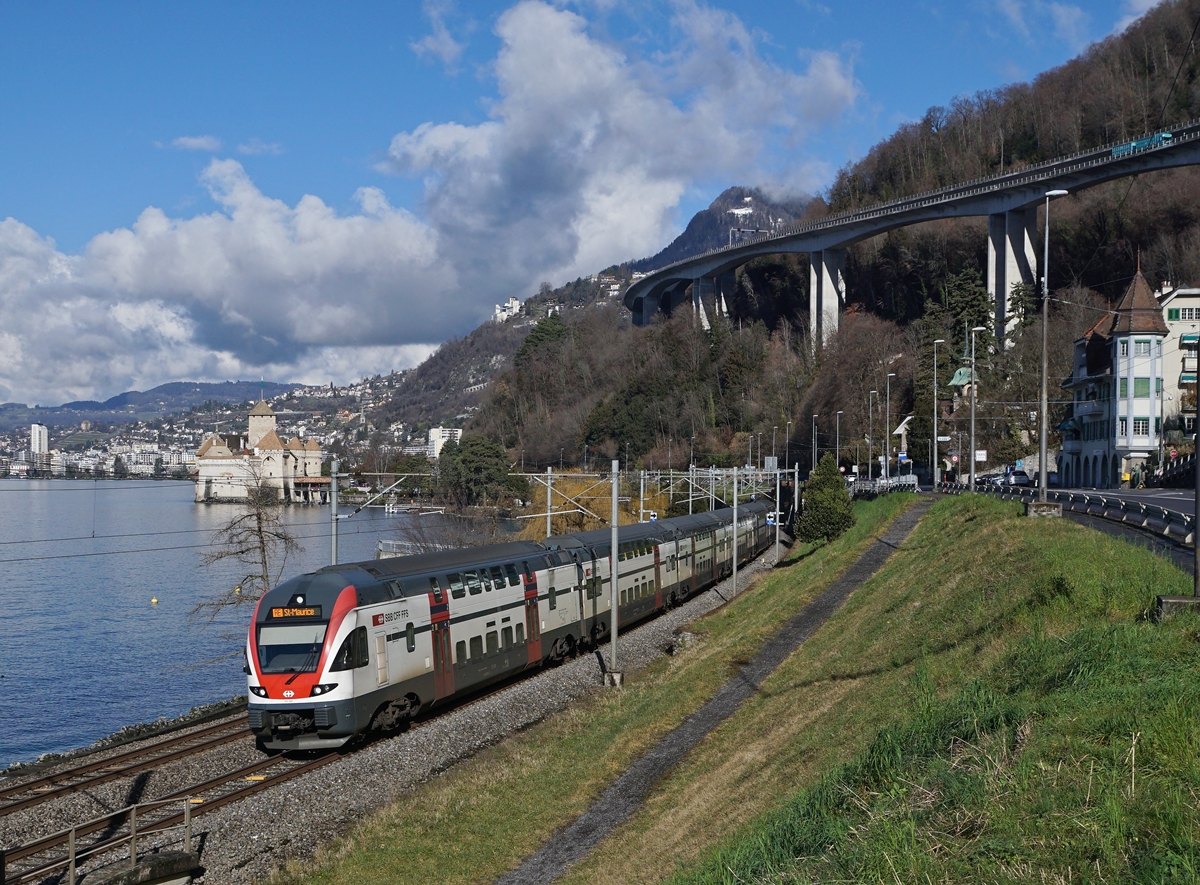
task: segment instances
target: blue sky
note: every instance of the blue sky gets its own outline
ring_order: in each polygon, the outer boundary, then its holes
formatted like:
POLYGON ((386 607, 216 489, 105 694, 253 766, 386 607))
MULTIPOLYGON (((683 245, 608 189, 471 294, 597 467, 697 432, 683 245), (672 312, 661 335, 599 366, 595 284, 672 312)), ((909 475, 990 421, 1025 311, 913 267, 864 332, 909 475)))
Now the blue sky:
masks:
POLYGON ((269 376, 282 380, 339 381, 413 364, 449 336, 464 333, 489 315, 492 303, 658 250, 722 189, 736 183, 811 193, 901 123, 957 96, 1032 77, 1119 29, 1151 5, 1150 0, 905 2, 678 2, 474 3, 433 0, 423 3, 97 4, 6 2, 0 11, 0 312, 0 399, 49 403, 114 394, 171 380, 269 376))

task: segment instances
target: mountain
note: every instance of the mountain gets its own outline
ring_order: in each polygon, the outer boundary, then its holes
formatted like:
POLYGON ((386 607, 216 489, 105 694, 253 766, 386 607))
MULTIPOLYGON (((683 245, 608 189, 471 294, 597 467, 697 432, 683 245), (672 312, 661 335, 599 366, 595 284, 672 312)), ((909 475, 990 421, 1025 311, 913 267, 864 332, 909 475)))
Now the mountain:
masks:
POLYGON ((258 398, 264 393, 268 397, 276 396, 299 385, 274 382, 227 381, 222 383, 174 382, 161 385, 146 391, 127 391, 103 401, 72 401, 57 407, 29 406, 22 403, 0 403, 0 430, 9 430, 35 422, 40 422, 52 427, 77 425, 81 420, 106 423, 122 423, 160 418, 173 413, 186 411, 209 401, 239 403, 258 398))
POLYGON ((736 186, 724 191, 705 209, 693 216, 683 233, 656 255, 631 262, 628 266, 632 271, 649 272, 681 259, 706 251, 755 234, 751 233, 738 233, 736 229, 747 230, 770 231, 798 220, 807 207, 810 197, 798 197, 775 202, 766 197, 760 189, 736 186))

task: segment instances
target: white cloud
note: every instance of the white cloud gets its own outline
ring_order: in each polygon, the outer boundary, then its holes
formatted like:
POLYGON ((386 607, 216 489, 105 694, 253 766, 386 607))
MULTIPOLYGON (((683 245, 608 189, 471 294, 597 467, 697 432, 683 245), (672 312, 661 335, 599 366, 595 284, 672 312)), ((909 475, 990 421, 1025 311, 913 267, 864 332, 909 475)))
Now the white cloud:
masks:
MULTIPOLYGON (((50 241, 13 219, 0 223, 0 315, 21 320, 0 326, 0 388, 29 403, 103 398, 127 389, 144 389, 172 379, 216 380, 263 375, 305 381, 343 381, 412 364, 449 337, 472 329, 506 296, 532 294, 542 280, 563 281, 625 259, 653 254, 672 237, 682 196, 737 183, 770 185, 777 190, 812 190, 826 172, 796 153, 806 136, 851 108, 859 94, 851 53, 809 52, 789 66, 768 61, 738 17, 685 0, 675 3, 674 45, 651 58, 631 57, 612 42, 592 36, 586 19, 557 5, 523 0, 496 20, 501 47, 490 69, 498 89, 488 120, 476 125, 431 121, 394 137, 383 165, 389 171, 421 178, 423 218, 393 206, 378 188, 361 188, 354 212, 340 214, 314 195, 290 204, 263 194, 235 159, 212 159, 200 179, 217 208, 187 219, 148 206, 131 225, 94 236, 80 255, 65 255, 50 241)), ((175 140, 177 148, 217 150, 221 143, 213 135, 175 140)))
POLYGON ((278 155, 282 153, 282 146, 278 143, 267 143, 256 137, 250 139, 245 143, 237 145, 237 150, 240 154, 253 156, 268 155, 278 155))
POLYGON ((222 142, 219 138, 209 135, 202 136, 182 136, 174 139, 171 144, 178 149, 185 150, 213 152, 218 152, 222 146, 222 142))
POLYGON ((1054 25, 1054 35, 1067 44, 1072 52, 1080 52, 1090 43, 1089 34, 1090 18, 1084 10, 1077 6, 1065 4, 1051 3, 1049 9, 1054 25))
POLYGON ((347 381, 366 374, 411 366, 433 350, 432 345, 477 322, 482 311, 452 297, 455 277, 436 257, 436 235, 407 212, 392 207, 377 189, 358 192, 359 213, 340 216, 316 197, 304 196, 294 207, 262 195, 235 160, 213 160, 202 179, 220 210, 186 220, 170 218, 158 208, 146 208, 131 227, 95 236, 81 256, 69 256, 13 218, 0 223, 0 315, 22 317, 18 332, 10 325, 0 332, 0 384, 24 401, 49 403, 106 397, 125 389, 144 389, 171 379, 221 380, 267 373, 276 378, 310 381, 347 381))
POLYGON ((1121 33, 1151 9, 1160 4, 1163 0, 1123 0, 1121 8, 1121 17, 1114 26, 1112 33, 1117 34, 1121 33))
POLYGON ((1019 0, 996 0, 997 7, 1002 14, 1024 39, 1029 39, 1030 31, 1025 19, 1024 4, 1019 0))
POLYGON ((676 4, 673 26, 681 38, 671 51, 651 59, 635 59, 588 33, 588 22, 576 13, 544 3, 525 0, 502 14, 495 27, 502 45, 493 67, 499 93, 487 122, 469 127, 455 122, 426 123, 393 139, 384 168, 424 178, 427 219, 438 234, 439 254, 458 270, 463 287, 490 292, 531 291, 540 279, 560 280, 596 270, 612 262, 654 253, 669 238, 680 197, 699 182, 776 183, 796 189, 813 189, 812 166, 799 162, 791 151, 814 128, 847 111, 860 92, 849 60, 831 52, 810 52, 799 72, 773 64, 759 55, 753 37, 736 16, 684 0, 676 4))
POLYGON ((453 38, 444 20, 446 14, 451 9, 451 4, 442 0, 427 0, 423 5, 424 12, 430 18, 431 32, 420 40, 410 43, 410 48, 420 56, 430 55, 438 59, 447 67, 452 67, 461 56, 464 46, 453 38))

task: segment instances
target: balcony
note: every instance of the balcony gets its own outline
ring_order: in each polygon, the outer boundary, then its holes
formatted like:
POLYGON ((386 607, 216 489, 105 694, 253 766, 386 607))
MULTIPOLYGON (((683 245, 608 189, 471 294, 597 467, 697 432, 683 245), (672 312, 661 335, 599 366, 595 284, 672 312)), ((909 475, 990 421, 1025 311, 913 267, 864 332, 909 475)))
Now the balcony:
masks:
POLYGON ((1082 400, 1073 403, 1073 413, 1075 417, 1084 417, 1097 416, 1103 414, 1104 410, 1104 402, 1096 400, 1082 400))

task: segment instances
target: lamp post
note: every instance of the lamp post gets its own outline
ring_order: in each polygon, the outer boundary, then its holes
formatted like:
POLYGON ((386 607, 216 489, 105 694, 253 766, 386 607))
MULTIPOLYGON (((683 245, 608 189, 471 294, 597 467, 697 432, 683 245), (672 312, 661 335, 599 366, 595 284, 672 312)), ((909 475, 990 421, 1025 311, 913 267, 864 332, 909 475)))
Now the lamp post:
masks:
POLYGON ((1044 227, 1043 290, 1042 312, 1040 408, 1039 425, 1039 502, 1047 502, 1047 476, 1048 402, 1048 260, 1049 232, 1049 206, 1051 197, 1067 196, 1068 191, 1060 189, 1047 191, 1045 197, 1046 201, 1044 227))
POLYGON ((813 433, 812 438, 812 470, 815 470, 817 462, 817 430, 816 421, 819 415, 815 414, 812 417, 812 429, 813 433))
POLYGON ((773 426, 772 435, 772 458, 775 459, 776 457, 776 436, 777 426, 773 426))
POLYGON ((758 431, 758 445, 757 449, 758 455, 758 462, 756 465, 756 467, 761 465, 763 461, 762 448, 762 433, 758 431))
POLYGON ((785 468, 790 464, 790 427, 793 422, 789 420, 786 422, 785 429, 785 468))
POLYGON ((835 460, 838 464, 840 473, 840 417, 844 412, 841 410, 837 410, 835 417, 835 460))
POLYGON ((876 389, 869 391, 869 423, 868 446, 868 481, 873 480, 873 398, 877 393, 876 389))
POLYGON ((940 477, 940 470, 938 458, 938 431, 937 427, 938 407, 937 360, 937 344, 945 344, 945 339, 936 339, 933 343, 933 404, 932 415, 933 423, 932 464, 932 483, 936 487, 940 477))
POLYGON ((976 333, 986 331, 986 327, 978 326, 971 329, 971 390, 970 413, 969 491, 974 492, 975 488, 975 464, 976 438, 975 434, 976 390, 977 386, 975 354, 975 339, 976 333))
POLYGON ((587 453, 588 445, 585 443, 583 447, 584 463, 584 472, 587 473, 588 467, 588 457, 587 453))
POLYGON ((890 432, 888 428, 890 427, 890 378, 895 377, 895 373, 888 373, 886 379, 886 398, 885 421, 884 429, 885 431, 884 476, 885 480, 890 479, 890 432))

